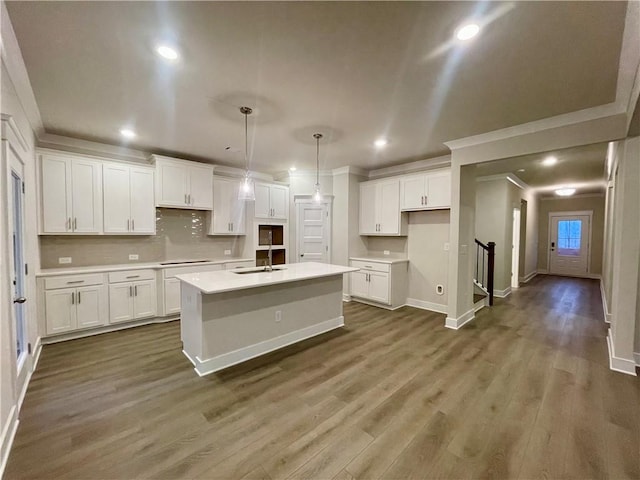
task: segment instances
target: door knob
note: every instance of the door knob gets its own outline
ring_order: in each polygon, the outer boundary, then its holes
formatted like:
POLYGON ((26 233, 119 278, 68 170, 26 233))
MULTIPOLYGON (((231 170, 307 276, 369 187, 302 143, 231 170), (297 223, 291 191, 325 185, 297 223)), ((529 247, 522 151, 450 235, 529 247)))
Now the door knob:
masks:
POLYGON ((301 257, 304 257, 304 254, 300 254, 301 257))
POLYGON ((24 297, 16 297, 18 298, 14 299, 13 303, 17 303, 21 304, 25 303, 27 299, 24 297))

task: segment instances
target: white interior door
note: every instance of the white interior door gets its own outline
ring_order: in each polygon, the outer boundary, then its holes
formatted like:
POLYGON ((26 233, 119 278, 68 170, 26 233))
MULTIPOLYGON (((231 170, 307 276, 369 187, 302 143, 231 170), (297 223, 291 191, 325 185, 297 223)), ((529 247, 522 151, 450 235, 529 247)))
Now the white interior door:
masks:
POLYGON ((298 262, 314 262, 329 263, 329 211, 328 204, 300 203, 298 206, 298 222, 297 226, 298 248, 298 262))
POLYGON ((511 279, 511 288, 519 288, 519 263, 520 241, 520 209, 513 209, 513 222, 512 245, 512 256, 511 279))
POLYGON ((551 274, 575 276, 585 276, 588 272, 588 264, 590 229, 590 215, 550 215, 551 223, 549 244, 550 254, 549 269, 551 274))

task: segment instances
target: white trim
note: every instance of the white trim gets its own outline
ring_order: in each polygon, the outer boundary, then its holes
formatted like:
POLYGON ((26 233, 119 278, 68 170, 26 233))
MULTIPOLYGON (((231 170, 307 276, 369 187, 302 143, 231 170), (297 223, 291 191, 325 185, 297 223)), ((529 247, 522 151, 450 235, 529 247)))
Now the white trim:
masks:
POLYGON ((200 376, 204 376, 237 364, 301 341, 327 332, 344 326, 344 316, 335 318, 271 339, 211 358, 203 360, 198 357, 195 360, 195 371, 200 376))
POLYGON ((479 177, 476 178, 476 182, 487 182, 499 180, 505 180, 510 182, 519 188, 526 190, 531 190, 532 188, 527 183, 522 180, 516 175, 512 173, 506 174, 497 174, 479 177))
POLYGON ((545 269, 538 269, 537 272, 538 275, 549 275, 565 277, 576 278, 580 278, 593 279, 600 280, 601 278, 601 274, 597 274, 589 273, 582 275, 559 274, 554 274, 545 269))
POLYGON ((374 179, 385 177, 401 175, 447 167, 451 167, 451 155, 445 155, 397 165, 369 171, 369 178, 374 179))
POLYGON ((347 166, 338 168, 332 170, 333 175, 348 174, 359 175, 357 176, 368 177, 370 173, 366 170, 358 167, 352 166, 347 166))
POLYGON ((440 304, 432 302, 420 300, 419 299, 407 298, 405 305, 408 306, 438 313, 447 314, 448 312, 448 306, 444 304, 440 304))
POLYGON ((489 299, 485 296, 480 300, 474 303, 474 313, 476 313, 483 308, 490 305, 488 305, 489 299))
MULTIPOLYGON (((288 171, 288 178, 300 178, 311 177, 316 178, 316 169, 311 170, 303 169, 305 170, 288 171)), ((335 174, 330 170, 319 170, 319 177, 331 177, 335 174)))
POLYGON ((611 329, 609 329, 606 337, 609 355, 609 365, 610 369, 618 372, 634 376, 637 376, 636 369, 636 363, 635 359, 631 360, 621 358, 615 356, 615 352, 613 342, 611 338, 611 329))
POLYGON ((535 270, 532 272, 531 272, 523 277, 520 277, 520 282, 523 283, 527 283, 537 276, 539 272, 535 270))
POLYGON ((354 296, 350 296, 351 300, 357 302, 376 307, 392 311, 396 310, 405 306, 404 304, 393 307, 391 305, 378 303, 374 302, 358 297, 354 296))
POLYGON ((43 345, 42 342, 42 337, 39 336, 36 341, 35 346, 33 349, 32 371, 35 371, 37 367, 40 357, 42 350, 43 345))
POLYGON ((10 408, 11 409, 7 418, 7 421, 0 437, 0 478, 2 478, 8 461, 9 456, 17 431, 19 423, 18 415, 18 411, 15 405, 10 408))
POLYGON ((473 320, 475 317, 475 313, 473 308, 472 308, 461 316, 457 318, 454 318, 447 316, 445 322, 445 327, 452 329, 457 330, 461 328, 466 324, 473 320))
POLYGON ((547 264, 549 272, 551 272, 550 266, 551 264, 551 251, 549 247, 552 240, 552 218, 565 216, 569 217, 576 216, 589 216, 589 232, 587 250, 586 256, 587 260, 586 271, 584 275, 556 274, 555 275, 583 277, 584 278, 600 278, 591 276, 591 252, 592 242, 593 220, 593 210, 586 210, 584 211, 558 211, 548 212, 548 228, 547 251, 547 264))
MULTIPOLYGON (((327 227, 322 230, 326 233, 327 258, 327 263, 331 263, 332 257, 332 238, 333 234, 332 230, 333 220, 333 195, 323 195, 322 200, 319 204, 325 206, 327 214, 324 219, 323 224, 327 227)), ((295 210, 296 250, 296 261, 299 261, 302 238, 301 236, 302 230, 300 226, 301 205, 317 205, 317 203, 313 200, 312 195, 296 195, 294 198, 295 210)))
POLYGON ((604 322, 608 324, 612 323, 611 322, 611 314, 608 309, 608 306, 605 291, 604 283, 602 279, 600 279, 600 288, 602 304, 604 317, 604 322))
POLYGON ((105 333, 109 333, 130 328, 159 323, 166 323, 172 321, 179 320, 179 314, 165 317, 155 317, 119 324, 107 325, 91 329, 61 334, 42 338, 42 344, 47 345, 101 334, 105 333))
POLYGON ((637 366, 640 367, 640 352, 634 352, 634 358, 637 366))
POLYGON ((193 365, 195 368, 197 365, 197 361, 190 356, 183 348, 182 351, 182 352, 193 365))
POLYGON ((348 294, 343 293, 343 302, 347 302, 348 304, 352 300, 350 295, 348 294))
POLYGON ((508 287, 502 290, 494 290, 494 296, 500 298, 505 298, 511 294, 512 293, 512 289, 511 286, 508 287))

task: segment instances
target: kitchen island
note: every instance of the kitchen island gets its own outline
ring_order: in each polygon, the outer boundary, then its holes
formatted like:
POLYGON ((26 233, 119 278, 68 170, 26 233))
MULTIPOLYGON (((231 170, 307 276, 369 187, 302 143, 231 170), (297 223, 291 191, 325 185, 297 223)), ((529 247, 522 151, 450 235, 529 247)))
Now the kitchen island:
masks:
POLYGON ((262 268, 244 268, 228 271, 214 271, 180 275, 182 308, 181 319, 181 335, 184 353, 194 365, 196 372, 201 376, 209 374, 283 347, 343 326, 344 320, 342 308, 343 294, 343 274, 358 270, 357 268, 310 262, 275 266, 271 272, 262 268))

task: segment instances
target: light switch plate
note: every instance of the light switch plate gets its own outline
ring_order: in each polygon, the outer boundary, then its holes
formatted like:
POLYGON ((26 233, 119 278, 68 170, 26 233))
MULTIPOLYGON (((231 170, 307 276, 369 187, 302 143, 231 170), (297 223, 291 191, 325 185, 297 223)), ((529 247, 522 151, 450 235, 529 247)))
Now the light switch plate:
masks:
POLYGON ((390 255, 390 251, 389 250, 385 250, 383 251, 384 255, 390 255))
POLYGON ((59 257, 58 261, 60 265, 61 264, 71 264, 72 262, 72 257, 59 257))
POLYGON ((224 255, 226 256, 230 256, 231 254, 231 250, 224 250, 224 255))
POLYGON ((137 260, 139 259, 139 255, 137 254, 129 254, 129 257, 128 255, 129 260, 137 260))
POLYGON ((449 251, 450 249, 450 244, 447 242, 445 242, 444 245, 444 251, 449 251))

